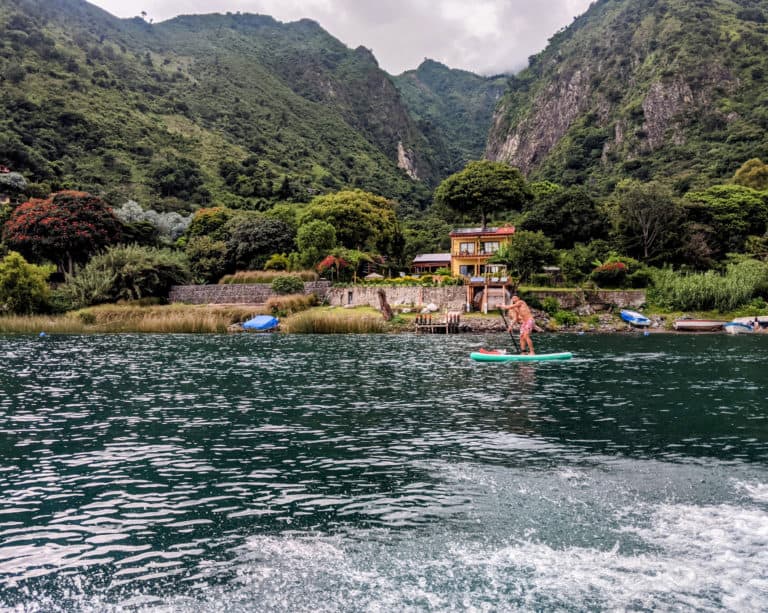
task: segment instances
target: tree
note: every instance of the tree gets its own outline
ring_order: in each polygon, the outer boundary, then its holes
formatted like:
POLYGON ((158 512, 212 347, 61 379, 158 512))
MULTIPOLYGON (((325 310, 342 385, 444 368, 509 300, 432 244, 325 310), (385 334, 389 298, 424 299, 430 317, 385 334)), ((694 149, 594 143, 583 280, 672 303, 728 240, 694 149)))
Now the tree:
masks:
POLYGON ((186 236, 189 238, 200 236, 207 236, 214 240, 222 240, 226 241, 229 237, 226 229, 226 225, 235 215, 235 211, 227 207, 218 207, 202 208, 197 210, 193 215, 190 223, 186 231, 186 236))
POLYGON ((471 162, 461 171, 446 178, 436 189, 434 198, 436 204, 445 206, 463 215, 478 216, 484 228, 490 214, 502 211, 515 210, 520 211, 532 196, 520 171, 503 163, 484 160, 471 162))
POLYGON ((72 273, 75 262, 85 262, 91 254, 116 241, 120 236, 120 223, 105 202, 100 198, 84 192, 62 191, 53 194, 44 200, 33 199, 17 207, 4 227, 3 238, 11 247, 36 260, 49 260, 57 263, 60 269, 72 273))
POLYGON ((214 240, 209 236, 193 236, 186 242, 185 251, 189 261, 192 274, 195 281, 205 283, 215 283, 227 272, 227 247, 226 242, 214 240))
POLYGON ((688 193, 685 197, 685 206, 688 216, 690 233, 698 233, 700 240, 704 240, 714 259, 720 259, 730 252, 743 252, 747 238, 751 235, 764 235, 768 226, 768 194, 742 185, 717 185, 702 191, 688 193))
POLYGON ((759 158, 753 158, 742 165, 736 172, 734 176, 734 184, 752 188, 758 190, 768 190, 768 164, 763 163, 759 158))
POLYGON ((505 264, 510 272, 519 278, 521 282, 530 279, 531 275, 541 268, 545 264, 553 262, 556 255, 552 241, 541 232, 534 232, 521 230, 514 234, 507 245, 502 245, 498 252, 488 262, 505 264))
POLYGON ((296 240, 303 265, 310 267, 317 263, 323 255, 328 253, 337 246, 336 231, 332 225, 319 219, 315 219, 306 223, 299 227, 296 240))
POLYGON ((521 230, 540 231, 552 239, 556 248, 571 248, 577 243, 587 243, 595 239, 604 239, 608 237, 610 226, 608 217, 582 187, 574 187, 564 190, 555 190, 543 196, 535 203, 520 226, 521 230))
POLYGON ((394 203, 382 197, 360 190, 351 190, 315 197, 299 218, 300 226, 313 220, 321 220, 333 226, 336 232, 337 241, 346 248, 392 255, 400 253, 402 249, 403 239, 394 203))
POLYGON ((645 184, 632 180, 620 182, 613 194, 614 210, 617 216, 615 223, 625 253, 638 257, 647 263, 667 257, 679 237, 679 228, 682 217, 682 212, 669 189, 655 182, 645 184))
POLYGON ((275 253, 291 252, 294 248, 295 240, 295 233, 290 225, 277 219, 259 218, 235 218, 228 225, 230 238, 227 242, 227 256, 230 270, 253 270, 262 269, 269 256, 275 253))
POLYGON ((38 266, 28 263, 19 252, 11 251, 0 262, 0 312, 5 311, 17 314, 30 314, 42 311, 48 307, 49 293, 47 279, 54 270, 53 266, 38 266))

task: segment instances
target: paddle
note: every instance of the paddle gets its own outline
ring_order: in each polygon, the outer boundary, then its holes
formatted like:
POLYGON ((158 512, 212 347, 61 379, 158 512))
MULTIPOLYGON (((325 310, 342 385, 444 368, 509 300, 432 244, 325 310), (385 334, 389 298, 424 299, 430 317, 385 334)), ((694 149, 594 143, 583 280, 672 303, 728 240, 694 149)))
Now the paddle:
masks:
POLYGON ((505 327, 509 333, 512 340, 514 346, 517 352, 521 351, 516 339, 513 335, 507 320, 504 314, 503 309, 499 309, 500 314, 504 322, 505 327))

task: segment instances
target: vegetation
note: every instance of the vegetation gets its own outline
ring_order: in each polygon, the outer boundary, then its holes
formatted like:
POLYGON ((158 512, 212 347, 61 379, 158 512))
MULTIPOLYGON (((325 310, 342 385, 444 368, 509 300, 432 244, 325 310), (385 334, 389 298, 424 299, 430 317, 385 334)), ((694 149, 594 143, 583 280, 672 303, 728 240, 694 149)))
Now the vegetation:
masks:
POLYGON ((93 258, 73 275, 67 275, 67 281, 60 292, 76 308, 121 300, 135 300, 151 297, 167 298, 171 286, 185 283, 191 278, 188 263, 183 254, 166 249, 129 245, 109 248, 106 252, 93 258))
POLYGON ((286 332, 304 334, 334 334, 357 333, 381 333, 386 331, 385 323, 379 314, 366 311, 361 312, 332 310, 312 310, 295 315, 287 320, 283 326, 286 332))
POLYGON ((91 255, 103 247, 116 242, 120 235, 120 224, 104 201, 85 192, 63 191, 51 195, 46 199, 33 199, 16 208, 4 226, 3 239, 10 247, 35 260, 50 260, 56 262, 61 269, 73 273, 74 262, 84 262, 91 255))
POLYGON ((434 196, 436 204, 444 206, 460 215, 469 216, 480 221, 481 227, 486 227, 489 216, 495 213, 512 210, 521 210, 532 196, 520 171, 505 164, 487 161, 476 161, 470 163, 461 171, 450 176, 439 185, 434 196))
POLYGON ((53 271, 53 267, 39 266, 28 263, 18 252, 9 252, 0 262, 0 313, 27 314, 38 313, 48 309, 50 291, 47 283, 47 279, 53 271))

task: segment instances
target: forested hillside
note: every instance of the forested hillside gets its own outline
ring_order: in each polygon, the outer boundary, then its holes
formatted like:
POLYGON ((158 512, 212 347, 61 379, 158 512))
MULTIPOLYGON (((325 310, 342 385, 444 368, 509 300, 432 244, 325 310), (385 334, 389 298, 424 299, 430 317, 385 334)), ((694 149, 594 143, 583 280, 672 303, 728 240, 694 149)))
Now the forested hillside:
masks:
POLYGON ((510 91, 497 110, 487 149, 488 158, 518 166, 531 177, 548 179, 567 184, 586 184, 599 193, 608 193, 621 178, 672 180, 678 193, 730 177, 743 162, 754 157, 768 158, 768 0, 599 0, 570 26, 553 36, 546 50, 532 58, 530 67, 510 80, 510 91))
POLYGON ((189 210, 212 202, 240 208, 263 208, 276 200, 308 201, 313 195, 348 187, 361 188, 422 207, 429 201, 430 188, 460 163, 436 129, 426 136, 405 105, 390 76, 380 69, 368 49, 349 49, 309 19, 283 25, 270 17, 240 14, 188 16, 153 25, 141 19, 121 20, 81 0, 0 2, 0 163, 22 173, 40 196, 65 187, 99 193, 116 202, 132 198, 159 210, 189 210))
POLYGON ((411 113, 418 123, 420 129, 435 148, 446 147, 447 151, 441 151, 434 157, 447 165, 440 172, 442 176, 458 171, 470 160, 477 160, 483 157, 488 132, 496 105, 506 89, 507 76, 484 77, 462 70, 451 69, 434 60, 425 60, 418 68, 395 77, 395 83, 411 113))

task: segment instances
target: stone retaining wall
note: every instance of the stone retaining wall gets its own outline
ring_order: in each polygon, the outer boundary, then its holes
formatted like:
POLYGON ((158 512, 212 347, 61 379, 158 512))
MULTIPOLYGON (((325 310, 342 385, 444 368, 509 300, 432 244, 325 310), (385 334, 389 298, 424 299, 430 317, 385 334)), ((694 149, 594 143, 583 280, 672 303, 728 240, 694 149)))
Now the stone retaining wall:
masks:
POLYGON ((409 287, 380 285, 380 286, 333 287, 329 290, 326 296, 327 303, 336 306, 358 306, 367 305, 377 309, 380 305, 378 293, 379 289, 383 289, 388 303, 393 307, 400 306, 416 307, 433 303, 441 310, 464 311, 466 299, 466 289, 460 286, 440 287, 409 287))
MULTIPOLYGON (((180 302, 194 304, 224 304, 263 303, 276 294, 272 290, 270 284, 255 283, 257 284, 196 285, 172 286, 169 296, 169 302, 180 302)), ((304 294, 315 293, 321 300, 325 298, 331 283, 327 281, 304 282, 304 294)))
MULTIPOLYGON (((461 286, 439 287, 441 288, 388 286, 376 286, 336 287, 330 289, 325 296, 328 303, 337 306, 359 306, 366 305, 376 308, 380 308, 378 293, 379 288, 384 289, 388 303, 393 307, 404 305, 418 307, 433 303, 441 310, 458 311, 465 311, 466 297, 466 288, 461 286)), ((557 299, 563 309, 574 309, 587 306, 594 310, 603 310, 610 307, 624 308, 629 307, 638 307, 646 302, 645 290, 629 290, 611 291, 607 290, 559 291, 554 289, 530 292, 540 300, 549 297, 557 299)))

